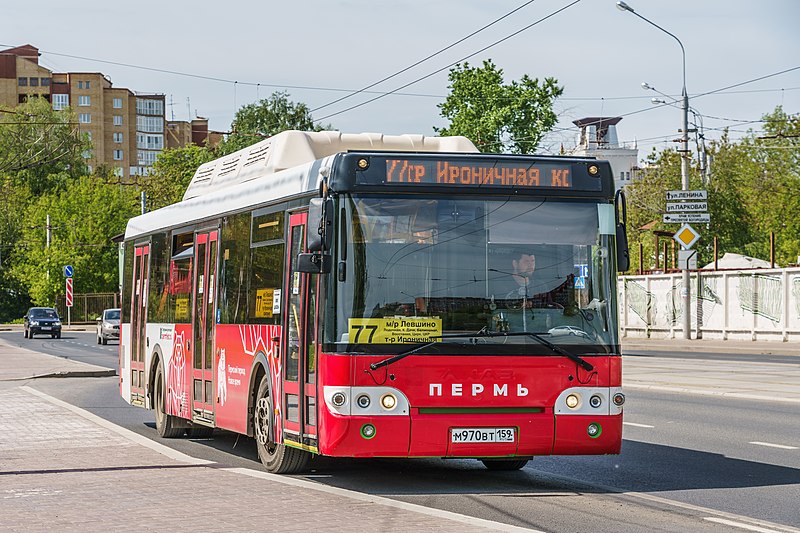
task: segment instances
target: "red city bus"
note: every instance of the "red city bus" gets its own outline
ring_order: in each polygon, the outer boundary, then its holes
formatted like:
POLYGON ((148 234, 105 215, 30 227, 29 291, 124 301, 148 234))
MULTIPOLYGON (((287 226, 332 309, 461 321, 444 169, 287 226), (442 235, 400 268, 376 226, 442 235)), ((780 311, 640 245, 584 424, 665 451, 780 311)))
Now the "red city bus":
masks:
POLYGON ((351 135, 334 132, 286 132, 199 167, 181 202, 131 219, 126 230, 120 360, 120 392, 127 402, 155 410, 156 428, 161 437, 210 436, 215 427, 255 437, 262 464, 273 473, 301 471, 313 454, 341 457, 414 457, 477 458, 492 470, 518 469, 536 455, 618 454, 621 446, 623 402, 616 285, 617 269, 627 269, 624 198, 615 195, 610 165, 594 159, 480 153, 463 137, 351 135))

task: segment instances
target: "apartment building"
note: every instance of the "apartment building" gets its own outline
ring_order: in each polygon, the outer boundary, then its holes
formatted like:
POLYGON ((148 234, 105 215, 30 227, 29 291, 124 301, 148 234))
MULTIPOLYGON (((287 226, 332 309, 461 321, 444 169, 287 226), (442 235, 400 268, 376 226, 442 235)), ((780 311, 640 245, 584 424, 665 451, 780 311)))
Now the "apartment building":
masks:
MULTIPOLYGON (((30 44, 0 51, 0 106, 13 107, 35 97, 44 98, 57 110, 69 107, 75 112, 80 130, 88 135, 93 144, 93 149, 84 154, 91 170, 103 165, 115 175, 126 181, 135 176, 146 175, 160 153, 166 146, 165 98, 163 94, 138 93, 126 88, 114 87, 110 79, 101 72, 80 72, 56 73, 38 64, 39 50, 30 44)), ((180 147, 196 140, 194 120, 189 127, 190 136, 175 136, 169 147, 180 147)), ((205 131, 208 138, 207 120, 205 121, 205 131)))

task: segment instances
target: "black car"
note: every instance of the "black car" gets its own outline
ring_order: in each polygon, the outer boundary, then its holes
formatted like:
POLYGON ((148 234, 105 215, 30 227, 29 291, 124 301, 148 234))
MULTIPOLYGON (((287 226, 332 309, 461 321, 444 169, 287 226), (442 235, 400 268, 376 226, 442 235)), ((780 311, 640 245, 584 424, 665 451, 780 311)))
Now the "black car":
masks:
POLYGON ((49 335, 53 338, 61 338, 62 324, 57 312, 54 308, 42 307, 34 307, 29 309, 24 318, 24 338, 32 338, 37 334, 42 334, 49 335))

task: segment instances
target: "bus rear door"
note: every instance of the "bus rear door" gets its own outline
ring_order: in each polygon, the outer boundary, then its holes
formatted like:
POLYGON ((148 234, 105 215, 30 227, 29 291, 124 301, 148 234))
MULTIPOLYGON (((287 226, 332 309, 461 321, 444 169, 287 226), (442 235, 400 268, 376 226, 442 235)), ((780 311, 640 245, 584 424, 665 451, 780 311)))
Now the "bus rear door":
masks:
POLYGON ((143 245, 135 246, 134 257, 131 306, 131 338, 130 342, 131 358, 130 370, 131 388, 131 404, 145 406, 145 373, 144 369, 145 353, 147 348, 145 338, 146 333, 147 287, 150 247, 148 243, 143 245))

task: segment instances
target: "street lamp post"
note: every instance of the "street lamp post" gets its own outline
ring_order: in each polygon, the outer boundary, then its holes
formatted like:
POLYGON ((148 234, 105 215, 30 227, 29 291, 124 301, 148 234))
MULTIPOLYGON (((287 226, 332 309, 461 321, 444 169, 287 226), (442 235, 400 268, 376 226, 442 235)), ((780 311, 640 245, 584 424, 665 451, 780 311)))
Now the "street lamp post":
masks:
MULTIPOLYGON (((681 49, 682 55, 682 87, 681 110, 681 138, 680 145, 682 190, 689 191, 689 172, 688 123, 689 101, 686 85, 686 58, 684 45, 675 35, 641 15, 623 1, 618 1, 615 6, 622 11, 629 12, 665 33, 677 41, 681 49)), ((682 303, 683 325, 683 335, 685 339, 691 339, 691 301, 690 278, 689 270, 685 268, 682 271, 682 303)))

